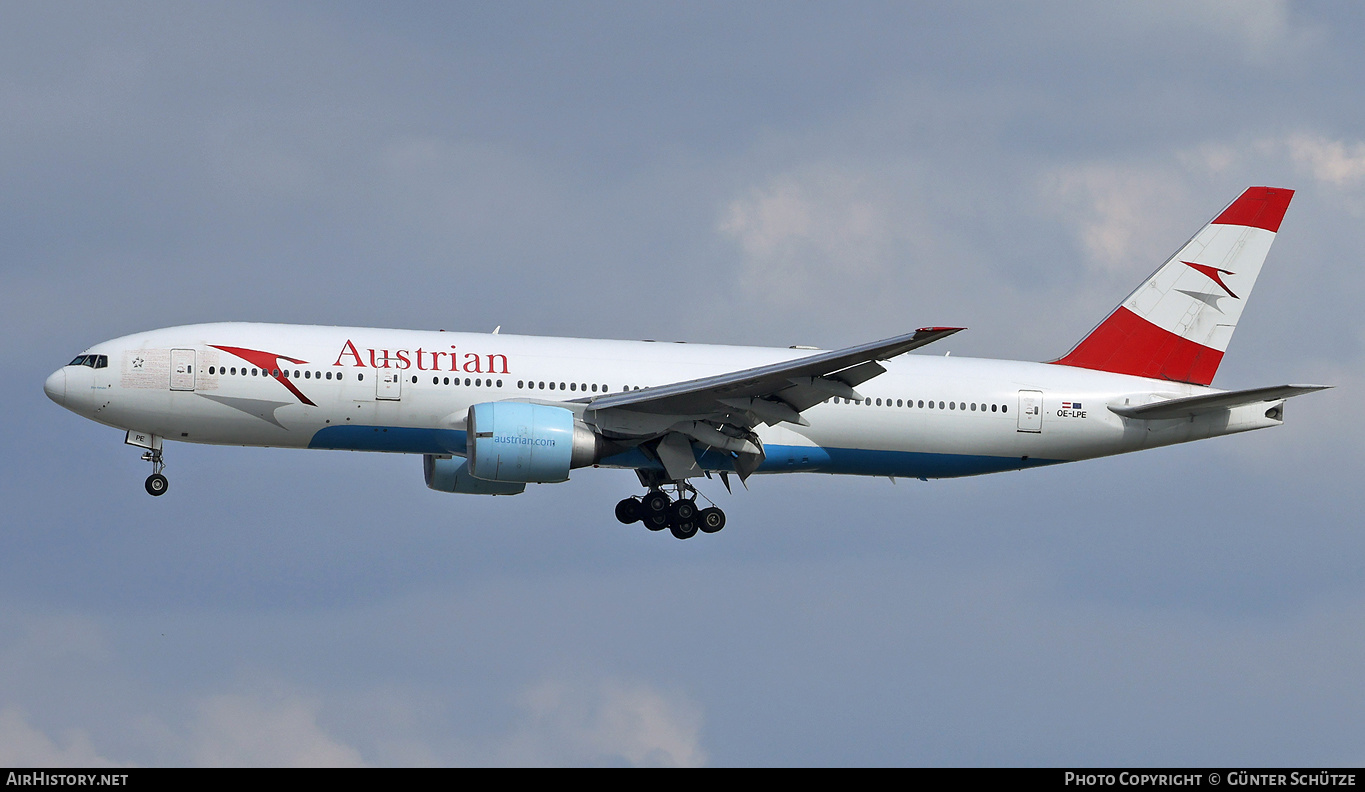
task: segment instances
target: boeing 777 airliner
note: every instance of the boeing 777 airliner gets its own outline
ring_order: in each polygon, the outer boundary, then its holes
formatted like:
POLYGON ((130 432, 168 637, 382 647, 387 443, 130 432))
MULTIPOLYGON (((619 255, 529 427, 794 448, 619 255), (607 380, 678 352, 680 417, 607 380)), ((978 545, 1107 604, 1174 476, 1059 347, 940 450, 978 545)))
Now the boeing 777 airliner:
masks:
POLYGON ((50 398, 75 413, 122 430, 154 468, 145 488, 152 496, 166 493, 162 441, 422 454, 426 486, 444 492, 499 495, 522 493, 528 483, 565 482, 574 468, 601 467, 634 469, 647 493, 618 502, 616 518, 686 537, 722 529, 726 516, 715 506, 699 509, 692 480, 717 474, 725 484, 759 473, 807 472, 929 479, 973 475, 1080 460, 1280 425, 1286 398, 1327 386, 1283 385, 1231 391, 1209 388, 1292 197, 1292 190, 1255 187, 1246 190, 1149 277, 1064 357, 1044 363, 905 354, 963 329, 940 326, 834 351, 357 328, 237 323, 199 324, 139 333, 96 344, 50 376, 43 387, 50 398))

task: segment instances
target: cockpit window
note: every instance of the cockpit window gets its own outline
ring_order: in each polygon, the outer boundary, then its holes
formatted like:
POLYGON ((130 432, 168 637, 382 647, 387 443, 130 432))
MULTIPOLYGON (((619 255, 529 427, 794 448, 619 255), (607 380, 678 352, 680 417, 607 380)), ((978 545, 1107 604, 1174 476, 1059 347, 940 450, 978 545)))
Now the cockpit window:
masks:
POLYGON ((68 364, 68 366, 84 366, 94 368, 106 368, 108 364, 108 357, 105 355, 91 355, 79 355, 68 364))

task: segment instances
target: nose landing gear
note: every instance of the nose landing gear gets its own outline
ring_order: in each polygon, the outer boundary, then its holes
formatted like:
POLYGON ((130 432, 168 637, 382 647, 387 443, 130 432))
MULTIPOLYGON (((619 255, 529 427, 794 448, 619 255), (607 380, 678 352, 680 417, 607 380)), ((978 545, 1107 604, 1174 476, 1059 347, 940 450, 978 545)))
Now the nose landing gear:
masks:
POLYGON ((168 479, 161 473, 165 466, 162 456, 162 452, 159 448, 146 451, 142 456, 141 460, 151 462, 153 466, 153 473, 145 480, 145 489, 151 496, 161 496, 168 490, 168 479))
POLYGON ((694 537, 698 532, 715 533, 724 527, 726 520, 724 513, 720 508, 713 506, 699 509, 696 503, 697 490, 685 482, 675 483, 677 499, 671 498, 658 484, 652 485, 650 491, 641 497, 629 497, 618 502, 615 508, 616 518, 623 524, 642 522, 650 531, 659 531, 667 528, 677 539, 686 539, 694 537))

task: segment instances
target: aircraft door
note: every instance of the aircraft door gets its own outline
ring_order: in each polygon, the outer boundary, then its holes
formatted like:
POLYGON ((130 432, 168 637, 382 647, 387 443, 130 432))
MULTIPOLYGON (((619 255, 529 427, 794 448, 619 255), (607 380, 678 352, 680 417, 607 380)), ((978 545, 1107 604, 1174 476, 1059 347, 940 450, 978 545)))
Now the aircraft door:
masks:
POLYGON ((377 372, 375 399, 380 400, 401 400, 402 386, 402 376, 400 372, 395 370, 381 370, 377 372))
POLYGON ((1019 402, 1017 431, 1024 432, 1040 433, 1042 429, 1042 392, 1034 390, 1019 390, 1019 402))
POLYGON ((196 351, 192 349, 171 349, 170 386, 171 391, 195 391, 195 379, 196 351))

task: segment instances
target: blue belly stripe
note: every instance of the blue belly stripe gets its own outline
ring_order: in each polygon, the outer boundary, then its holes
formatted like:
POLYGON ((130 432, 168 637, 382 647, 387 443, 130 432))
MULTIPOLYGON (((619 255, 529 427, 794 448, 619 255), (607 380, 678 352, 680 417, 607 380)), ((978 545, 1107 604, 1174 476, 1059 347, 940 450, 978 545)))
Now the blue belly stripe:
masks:
POLYGON ((314 434, 308 448, 321 449, 388 452, 420 454, 451 454, 463 456, 466 451, 466 432, 461 430, 373 426, 348 425, 327 427, 314 434))
MULTIPOLYGON (((1062 463, 1068 460, 877 450, 832 448, 764 444, 766 459, 756 473, 808 472, 845 475, 888 476, 912 478, 947 478, 986 474, 1062 463)), ((662 466, 637 449, 602 460, 601 465, 661 470, 662 466)), ((698 463, 705 470, 716 472, 734 470, 731 460, 724 452, 709 450, 698 455, 698 463)))
MULTIPOLYGON (((764 447, 767 457, 757 473, 807 472, 850 475, 937 478, 960 477, 1057 464, 1066 460, 799 446, 768 445, 764 447)), ((347 425, 327 427, 317 432, 310 441, 309 448, 420 454, 451 454, 463 457, 466 451, 466 432, 462 430, 347 425)), ((659 464, 637 449, 603 459, 600 464, 607 467, 662 469, 659 464)), ((698 462, 704 470, 715 472, 734 470, 729 454, 714 450, 698 454, 698 462)))

